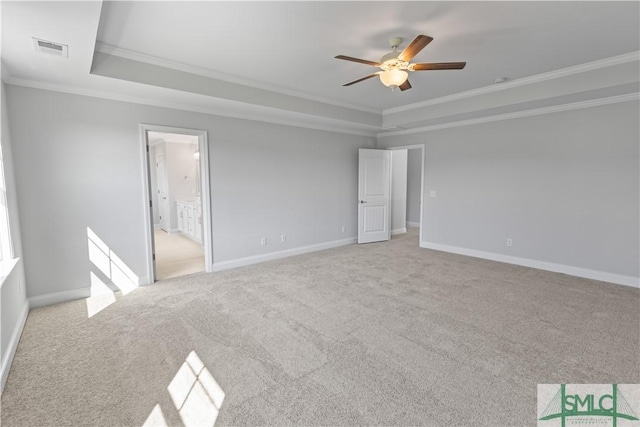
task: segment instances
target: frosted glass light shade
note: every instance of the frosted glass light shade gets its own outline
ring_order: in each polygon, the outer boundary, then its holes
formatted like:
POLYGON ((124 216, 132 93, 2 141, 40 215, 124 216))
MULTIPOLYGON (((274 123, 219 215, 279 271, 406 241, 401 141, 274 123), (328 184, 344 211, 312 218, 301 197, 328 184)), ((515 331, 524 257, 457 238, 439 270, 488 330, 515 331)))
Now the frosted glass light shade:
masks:
POLYGON ((408 76, 407 72, 396 68, 392 68, 380 74, 380 79, 383 84, 388 87, 395 86, 399 86, 403 84, 407 80, 408 76))

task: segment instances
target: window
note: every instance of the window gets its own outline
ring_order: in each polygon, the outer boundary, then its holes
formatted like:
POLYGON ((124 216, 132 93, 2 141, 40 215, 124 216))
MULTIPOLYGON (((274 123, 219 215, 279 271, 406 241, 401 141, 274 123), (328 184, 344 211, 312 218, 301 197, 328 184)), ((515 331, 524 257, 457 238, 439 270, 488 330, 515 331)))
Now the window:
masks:
POLYGON ((6 191, 6 186, 4 170, 4 159, 2 153, 2 148, 0 144, 0 262, 12 259, 13 257, 9 225, 6 191))

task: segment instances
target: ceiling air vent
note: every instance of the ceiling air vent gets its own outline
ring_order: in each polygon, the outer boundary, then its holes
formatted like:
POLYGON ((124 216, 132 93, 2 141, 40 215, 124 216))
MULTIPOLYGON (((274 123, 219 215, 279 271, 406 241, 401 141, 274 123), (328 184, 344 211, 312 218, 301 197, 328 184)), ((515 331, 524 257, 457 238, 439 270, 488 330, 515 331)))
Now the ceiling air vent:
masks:
POLYGON ((34 37, 32 38, 35 50, 39 52, 50 54, 63 57, 68 58, 68 46, 63 44, 53 42, 40 39, 34 37))

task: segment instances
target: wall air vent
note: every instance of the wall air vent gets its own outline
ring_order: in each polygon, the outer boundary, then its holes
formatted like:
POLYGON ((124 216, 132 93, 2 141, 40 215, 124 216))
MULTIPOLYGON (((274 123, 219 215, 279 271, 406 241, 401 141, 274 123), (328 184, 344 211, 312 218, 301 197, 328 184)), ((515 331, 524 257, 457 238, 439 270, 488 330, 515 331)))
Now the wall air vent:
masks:
POLYGON ((36 37, 32 37, 33 42, 36 52, 46 53, 61 57, 68 58, 68 46, 63 44, 53 42, 35 38, 36 37))

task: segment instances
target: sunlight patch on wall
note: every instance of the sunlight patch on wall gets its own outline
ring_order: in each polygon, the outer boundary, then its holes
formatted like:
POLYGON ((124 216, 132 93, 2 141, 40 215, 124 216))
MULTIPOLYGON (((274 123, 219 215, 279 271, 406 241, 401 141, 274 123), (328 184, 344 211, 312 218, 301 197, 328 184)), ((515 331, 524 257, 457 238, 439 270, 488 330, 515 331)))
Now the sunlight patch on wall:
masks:
MULTIPOLYGON (((122 295, 126 295, 138 287, 139 278, 135 274, 109 247, 91 228, 87 227, 88 251, 90 261, 104 276, 107 280, 120 290, 122 295)), ((91 317, 113 303, 116 299, 114 293, 105 282, 98 277, 94 272, 90 272, 91 278, 91 296, 87 300, 87 305, 88 317, 91 317)))
POLYGON ((138 287, 138 278, 132 270, 105 244, 103 240, 98 237, 88 226, 87 231, 89 251, 89 258, 96 267, 119 288, 123 295, 125 295, 138 287))

